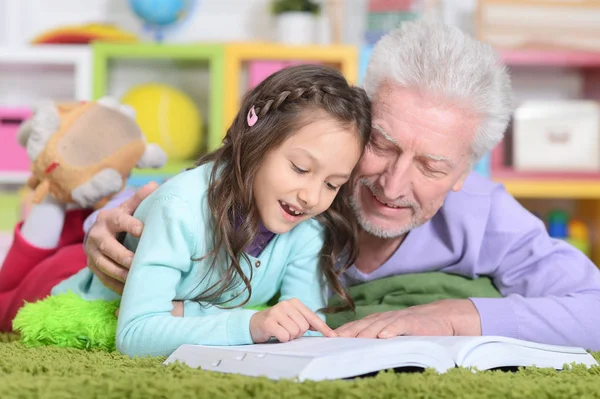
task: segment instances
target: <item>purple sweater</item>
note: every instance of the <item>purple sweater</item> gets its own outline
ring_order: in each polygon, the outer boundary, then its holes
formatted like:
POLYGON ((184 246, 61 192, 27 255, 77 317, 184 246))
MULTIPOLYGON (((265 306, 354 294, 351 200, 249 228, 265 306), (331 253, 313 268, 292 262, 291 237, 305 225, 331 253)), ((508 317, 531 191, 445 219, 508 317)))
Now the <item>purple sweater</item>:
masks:
POLYGON ((470 277, 490 276, 504 298, 471 298, 481 317, 483 335, 498 335, 553 344, 581 346, 593 350, 600 350, 600 270, 581 252, 565 242, 549 237, 543 222, 521 206, 503 187, 472 172, 461 191, 449 193, 441 210, 427 223, 411 231, 393 256, 378 269, 367 275, 352 267, 346 272, 345 281, 351 285, 392 275, 422 272, 438 271, 470 277))

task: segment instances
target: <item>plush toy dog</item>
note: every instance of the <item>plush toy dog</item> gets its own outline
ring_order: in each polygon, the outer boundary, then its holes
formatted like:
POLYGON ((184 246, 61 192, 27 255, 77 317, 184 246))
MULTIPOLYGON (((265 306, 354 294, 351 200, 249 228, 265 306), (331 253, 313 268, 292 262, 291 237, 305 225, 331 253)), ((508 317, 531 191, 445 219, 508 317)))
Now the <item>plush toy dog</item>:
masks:
POLYGON ((157 168, 164 165, 167 157, 160 147, 154 144, 147 144, 144 136, 135 121, 134 110, 111 98, 103 98, 95 102, 61 103, 49 102, 41 105, 30 119, 23 123, 18 133, 19 143, 26 148, 28 155, 32 162, 31 169, 32 174, 27 185, 34 190, 33 203, 39 203, 49 194, 64 203, 74 203, 83 208, 100 208, 116 193, 122 190, 133 167, 144 168, 157 168))

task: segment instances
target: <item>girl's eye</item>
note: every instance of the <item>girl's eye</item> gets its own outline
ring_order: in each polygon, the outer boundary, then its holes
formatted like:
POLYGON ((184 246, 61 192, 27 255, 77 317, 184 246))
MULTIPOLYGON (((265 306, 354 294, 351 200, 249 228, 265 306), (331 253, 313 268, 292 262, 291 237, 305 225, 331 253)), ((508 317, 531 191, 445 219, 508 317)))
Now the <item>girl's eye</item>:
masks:
POLYGON ((330 183, 326 182, 327 187, 331 190, 336 191, 340 188, 336 186, 335 186, 330 183))
POLYGON ((300 174, 304 174, 308 173, 308 171, 300 168, 293 163, 291 163, 292 168, 296 173, 300 174))

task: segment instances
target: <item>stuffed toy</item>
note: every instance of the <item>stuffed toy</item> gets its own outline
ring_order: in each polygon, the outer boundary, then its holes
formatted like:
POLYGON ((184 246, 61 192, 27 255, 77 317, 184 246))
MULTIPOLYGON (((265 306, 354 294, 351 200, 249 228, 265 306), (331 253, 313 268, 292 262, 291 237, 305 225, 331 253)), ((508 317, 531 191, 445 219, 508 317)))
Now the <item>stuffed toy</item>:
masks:
POLYGON ((33 203, 39 203, 49 194, 61 202, 67 204, 75 204, 80 207, 97 209, 101 207, 116 193, 122 190, 133 168, 158 168, 166 163, 166 155, 157 144, 147 144, 144 136, 135 121, 134 111, 129 107, 111 98, 103 98, 97 101, 73 103, 58 103, 50 102, 40 105, 31 118, 23 123, 18 133, 19 143, 25 148, 32 163, 31 168, 32 174, 27 185, 34 190, 33 203))
MULTIPOLYGON (((21 125, 17 137, 20 144, 25 148, 31 163, 31 176, 27 184, 33 191, 33 204, 41 204, 48 195, 54 198, 52 202, 71 209, 77 208, 97 210, 116 194, 122 191, 133 168, 158 168, 165 164, 167 157, 163 150, 155 144, 148 144, 136 121, 133 109, 111 98, 103 98, 97 101, 64 103, 60 102, 45 102, 34 111, 33 116, 21 125)), ((116 325, 115 311, 119 302, 88 301, 69 293, 25 304, 13 320, 13 329, 21 333, 22 341, 29 346, 46 345, 93 349, 113 350, 116 325)), ((38 212, 38 219, 28 216, 26 223, 45 223, 38 212)), ((21 230, 23 236, 31 245, 39 247, 31 236, 21 230)), ((47 232, 56 226, 39 226, 47 232)), ((62 227, 56 229, 56 241, 61 233, 62 227)))

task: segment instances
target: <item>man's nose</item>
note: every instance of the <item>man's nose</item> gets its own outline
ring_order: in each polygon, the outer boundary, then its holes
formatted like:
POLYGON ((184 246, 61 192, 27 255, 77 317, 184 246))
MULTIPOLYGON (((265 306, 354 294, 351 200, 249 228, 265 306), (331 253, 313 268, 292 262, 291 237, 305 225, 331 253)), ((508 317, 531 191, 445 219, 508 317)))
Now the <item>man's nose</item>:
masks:
POLYGON ((384 194, 387 199, 393 200, 401 198, 409 194, 410 188, 412 186, 411 171, 411 160, 406 157, 399 157, 394 162, 390 162, 380 178, 380 183, 384 194))

